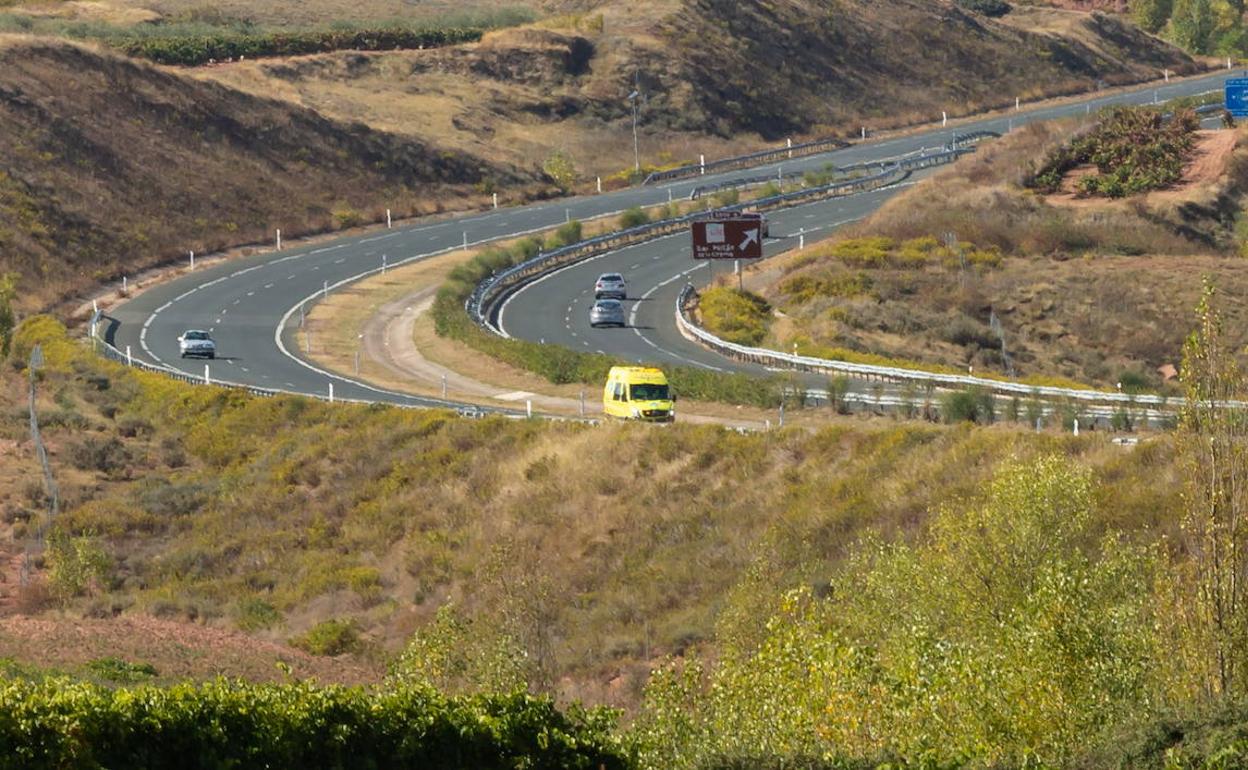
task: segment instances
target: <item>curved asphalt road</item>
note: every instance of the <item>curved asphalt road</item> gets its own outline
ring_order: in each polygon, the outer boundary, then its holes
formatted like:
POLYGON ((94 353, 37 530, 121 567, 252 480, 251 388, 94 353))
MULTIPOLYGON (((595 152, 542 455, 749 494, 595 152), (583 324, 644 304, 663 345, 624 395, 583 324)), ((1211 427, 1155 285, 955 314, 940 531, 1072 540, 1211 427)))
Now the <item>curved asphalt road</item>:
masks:
MULTIPOLYGON (((383 390, 322 370, 301 358, 292 341, 302 303, 313 302, 326 284, 332 289, 379 267, 385 254, 389 265, 436 255, 463 246, 555 227, 570 217, 582 219, 686 197, 695 186, 746 174, 739 170, 658 186, 550 202, 398 228, 381 233, 256 255, 202 269, 148 290, 109 313, 108 339, 121 350, 130 349, 135 357, 203 377, 205 362, 180 360, 175 337, 188 328, 212 329, 221 358, 211 363, 211 377, 251 386, 325 396, 332 381, 336 397, 417 405, 456 405, 383 390)), ((513 295, 500 319, 509 334, 647 361, 677 361, 711 368, 755 371, 759 368, 732 362, 684 341, 674 329, 674 297, 686 280, 700 286, 709 280, 709 268, 696 265, 688 258, 685 240, 677 236, 614 253, 557 273, 513 295), (588 330, 586 297, 595 275, 609 269, 624 272, 630 279, 632 329, 588 330)), ((1221 72, 1195 79, 997 117, 878 142, 868 142, 825 154, 770 164, 755 171, 798 171, 872 160, 943 145, 955 134, 977 130, 1005 131, 1025 122, 1071 115, 1116 103, 1142 103, 1220 89, 1229 72, 1221 72)), ((826 237, 837 224, 864 216, 894 191, 886 190, 805 206, 771 215, 773 235, 789 235, 803 226, 813 238, 826 237)))

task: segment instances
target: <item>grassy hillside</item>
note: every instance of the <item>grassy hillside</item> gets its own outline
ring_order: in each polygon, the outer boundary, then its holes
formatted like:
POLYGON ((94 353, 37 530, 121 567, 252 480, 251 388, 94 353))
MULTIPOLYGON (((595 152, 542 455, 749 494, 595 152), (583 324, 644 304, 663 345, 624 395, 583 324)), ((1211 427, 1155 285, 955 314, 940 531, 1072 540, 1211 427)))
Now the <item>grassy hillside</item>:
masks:
POLYGON ((392 129, 441 138, 489 158, 533 161, 563 150, 586 178, 621 171, 632 166, 630 91, 642 93, 639 116, 643 162, 653 165, 712 157, 798 133, 857 135, 861 126, 896 126, 1011 104, 1016 96, 1029 99, 1154 78, 1162 68, 1189 73, 1196 65, 1182 52, 1114 17, 1028 7, 994 19, 939 0, 893 0, 865 5, 799 0, 759 4, 697 0, 668 0, 640 3, 604 2, 552 2, 545 5, 551 15, 528 27, 490 33, 480 44, 435 51, 374 54, 346 53, 280 62, 253 62, 207 70, 203 74, 258 93, 279 94, 326 112, 392 129))
MULTIPOLYGON (((1089 126, 1070 122, 1029 126, 994 143, 896 197, 841 239, 763 265, 754 286, 782 315, 763 319, 766 344, 787 348, 795 342, 810 353, 856 356, 877 354, 960 370, 1004 374, 1009 369, 1000 349, 1002 332, 1009 361, 1018 376, 1057 377, 1109 387, 1161 388, 1160 366, 1177 366, 1206 274, 1230 297, 1248 288, 1241 252, 1244 236, 1241 213, 1248 186, 1245 138, 1237 132, 1200 132, 1178 163, 1179 179, 1160 191, 1110 199, 1080 193, 1081 180, 1092 180, 1092 165, 1069 170, 1046 196, 1031 181, 1053 155, 1089 126), (949 232, 959 241, 954 249, 945 242, 949 232)), ((1232 302, 1225 308, 1236 344, 1244 344, 1242 306, 1232 302)))
POLYGON ((523 178, 464 154, 445 152, 419 141, 333 120, 288 103, 258 98, 75 45, 20 38, 0 38, 0 135, 6 150, 0 158, 0 271, 19 274, 19 305, 29 308, 47 305, 91 288, 101 281, 196 250, 201 253, 239 244, 270 242, 276 227, 288 237, 376 220, 390 206, 398 217, 474 204, 482 185, 492 182, 523 184, 523 178))
MULTIPOLYGON (((1095 526, 1120 528, 1148 541, 1175 528, 1172 446, 1162 437, 1130 450, 1096 436, 1077 438, 1020 431, 827 417, 826 428, 743 435, 713 427, 586 426, 491 419, 472 422, 435 412, 330 405, 296 398, 260 399, 126 371, 97 361, 65 338, 56 323, 43 319, 28 323, 15 342, 16 357, 41 340, 51 364, 41 384, 41 416, 67 511, 57 525, 60 536, 40 572, 45 590, 13 593, 17 580, 7 574, 4 611, 64 608, 71 616, 146 616, 239 631, 321 652, 353 651, 367 660, 385 659, 419 629, 437 649, 472 651, 474 660, 509 645, 523 651, 518 675, 542 688, 598 702, 632 706, 656 659, 713 641, 725 611, 738 620, 768 614, 778 591, 821 580, 867 531, 909 540, 942 504, 972 498, 1004 459, 1059 451, 1092 470, 1102 502, 1095 526)), ((4 543, 24 544, 45 503, 29 446, 15 367, 7 367, 1 436, 9 456, 0 483, 4 543)), ((161 650, 131 646, 128 655, 166 670, 161 650)), ((441 675, 450 686, 474 669, 461 660, 441 675)))

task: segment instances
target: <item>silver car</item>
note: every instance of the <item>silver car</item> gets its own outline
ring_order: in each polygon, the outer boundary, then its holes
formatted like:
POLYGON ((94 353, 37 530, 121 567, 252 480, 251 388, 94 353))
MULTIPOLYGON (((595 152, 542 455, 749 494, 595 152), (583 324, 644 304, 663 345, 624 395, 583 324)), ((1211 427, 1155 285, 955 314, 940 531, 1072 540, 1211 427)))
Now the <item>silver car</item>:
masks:
POLYGON ((595 284, 595 299, 612 298, 622 300, 627 299, 627 291, 624 277, 618 273, 608 273, 600 275, 595 284))
POLYGON ((181 358, 193 357, 203 357, 209 359, 215 359, 215 344, 208 331, 198 330, 188 330, 178 337, 181 358))
POLYGON ((624 307, 621 302, 615 299, 600 299, 593 304, 590 313, 590 326, 596 328, 602 326, 613 326, 626 327, 624 307))

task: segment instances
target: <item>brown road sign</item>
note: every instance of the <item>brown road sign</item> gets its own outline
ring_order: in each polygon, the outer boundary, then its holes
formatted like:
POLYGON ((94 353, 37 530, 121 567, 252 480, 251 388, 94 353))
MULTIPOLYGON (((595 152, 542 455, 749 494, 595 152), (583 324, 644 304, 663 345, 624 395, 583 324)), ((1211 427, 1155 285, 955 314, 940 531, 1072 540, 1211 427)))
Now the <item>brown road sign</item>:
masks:
POLYGON ((719 217, 714 219, 696 220, 692 223, 693 255, 695 259, 757 259, 762 258, 763 221, 759 215, 738 215, 729 218, 719 217))

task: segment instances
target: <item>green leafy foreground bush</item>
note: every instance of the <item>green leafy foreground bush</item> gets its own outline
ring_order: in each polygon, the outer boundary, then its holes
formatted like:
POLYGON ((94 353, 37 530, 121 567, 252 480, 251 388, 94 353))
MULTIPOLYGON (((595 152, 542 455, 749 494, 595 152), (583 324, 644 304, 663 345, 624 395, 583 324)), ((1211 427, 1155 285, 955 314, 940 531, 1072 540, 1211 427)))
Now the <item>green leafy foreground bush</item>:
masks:
MULTIPOLYGON (((543 247, 542 241, 527 237, 506 248, 487 249, 468 262, 456 268, 439 291, 432 310, 436 332, 441 336, 456 340, 506 363, 537 374, 556 384, 580 383, 601 388, 610 368, 623 362, 611 356, 578 352, 562 346, 498 337, 483 330, 468 316, 463 305, 477 285, 494 273, 535 256, 543 247)), ((690 367, 663 367, 672 388, 681 397, 773 408, 782 402, 781 386, 775 378, 763 379, 690 367)), ((566 245, 560 236, 556 241, 557 245, 566 245)))
POLYGON ((449 699, 426 687, 410 686, 382 689, 323 687, 308 684, 258 685, 229 682, 111 690, 93 685, 54 680, 40 683, 6 682, 0 685, 0 770, 41 770, 45 768, 254 768, 462 768, 475 770, 523 768, 618 770, 627 764, 611 732, 613 716, 607 711, 558 710, 549 699, 520 694, 449 699))

